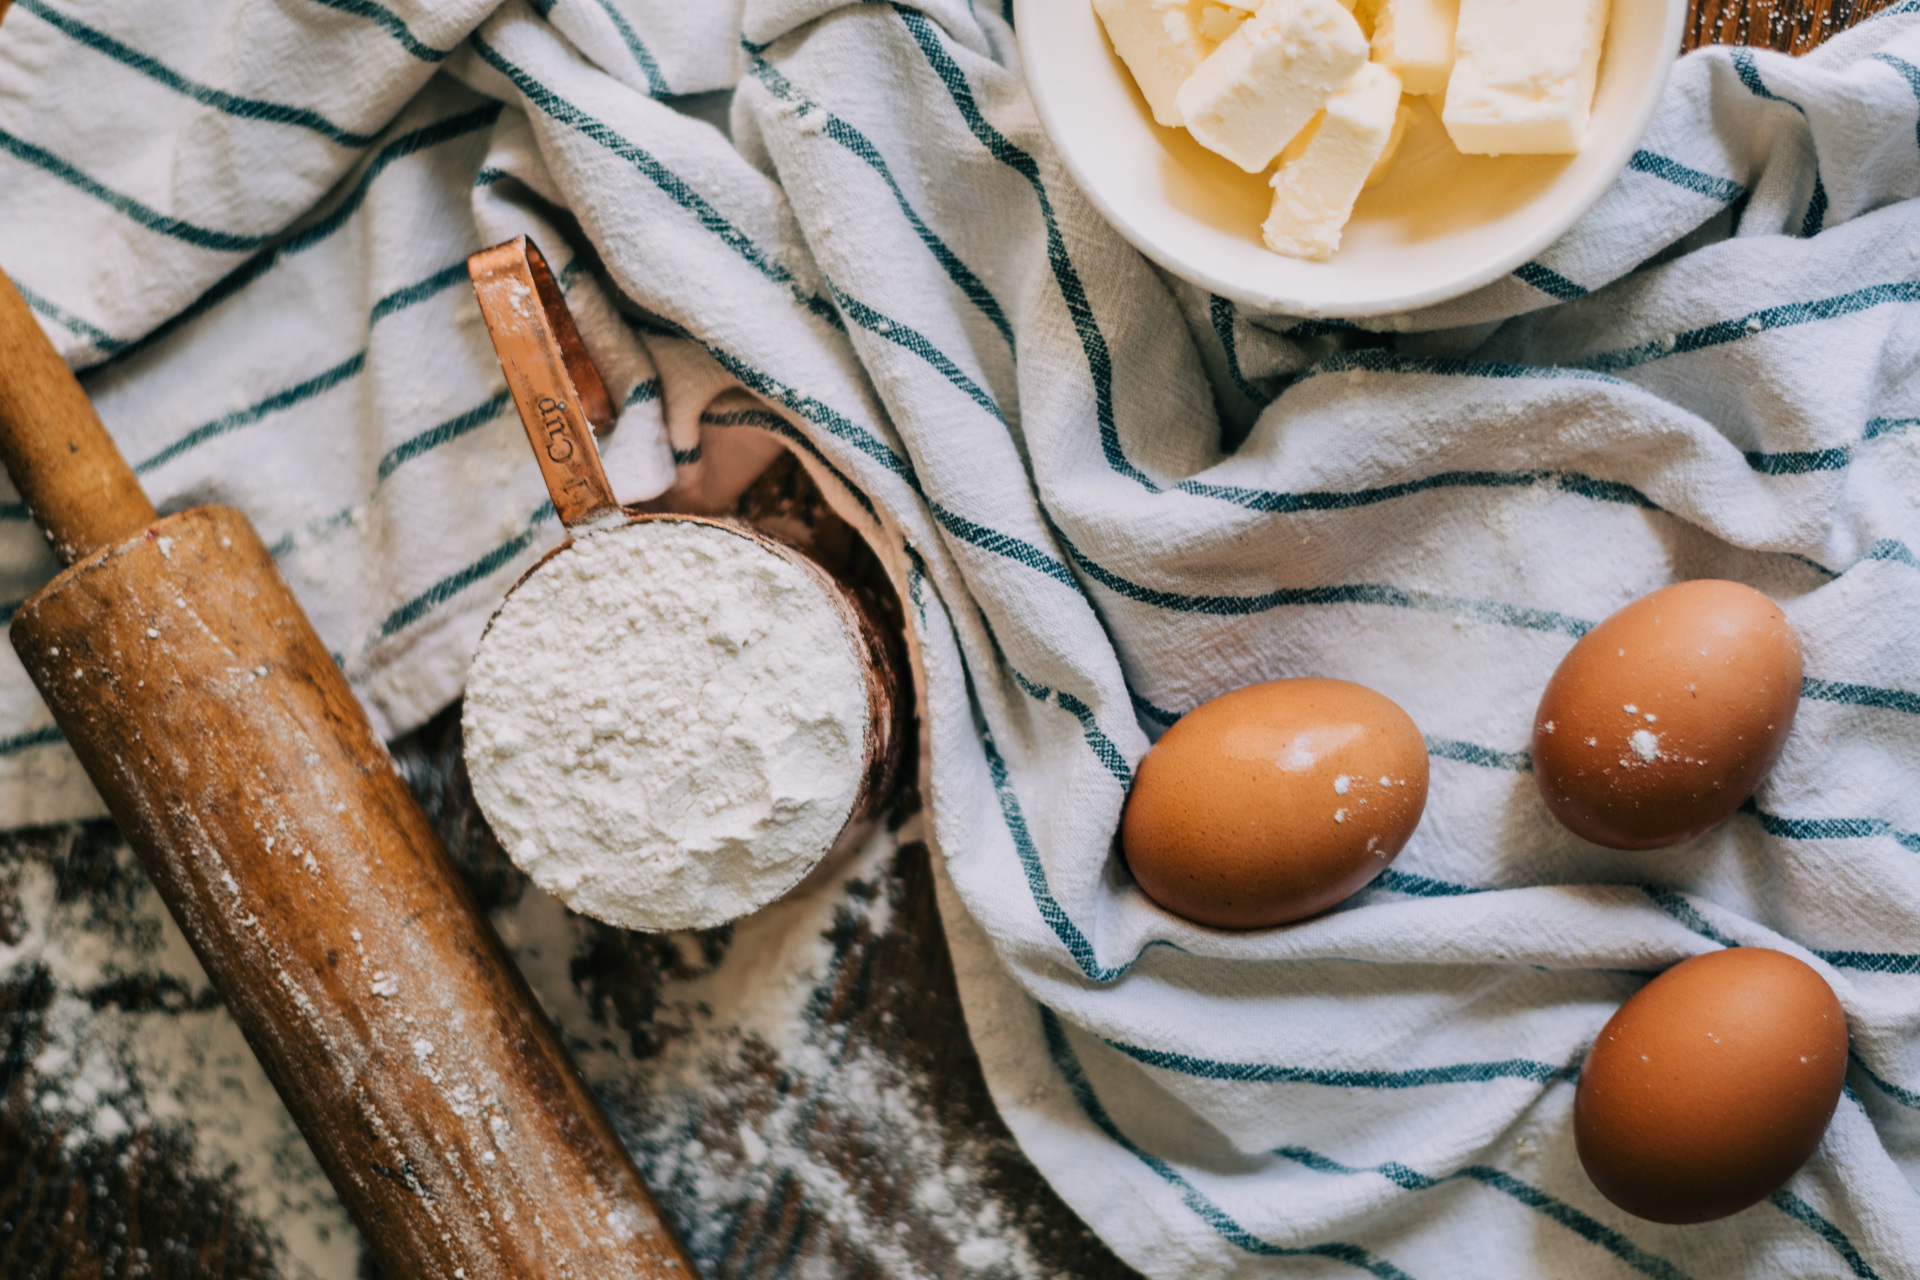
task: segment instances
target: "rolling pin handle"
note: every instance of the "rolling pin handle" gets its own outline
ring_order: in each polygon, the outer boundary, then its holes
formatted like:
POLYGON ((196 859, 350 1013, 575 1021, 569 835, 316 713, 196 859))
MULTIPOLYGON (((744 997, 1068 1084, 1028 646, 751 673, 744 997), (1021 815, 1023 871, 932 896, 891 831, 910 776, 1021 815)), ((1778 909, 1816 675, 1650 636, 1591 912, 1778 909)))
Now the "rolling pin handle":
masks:
POLYGON ((467 263, 481 311, 558 516, 568 529, 624 515, 604 471, 593 434, 610 428, 616 418, 606 389, 586 350, 562 294, 544 258, 530 238, 523 236, 471 255, 467 263))
POLYGON ((0 380, 0 460, 64 566, 100 548, 119 543, 155 521, 158 514, 86 396, 10 279, 0 272, 0 349, 9 364, 6 378, 0 380))

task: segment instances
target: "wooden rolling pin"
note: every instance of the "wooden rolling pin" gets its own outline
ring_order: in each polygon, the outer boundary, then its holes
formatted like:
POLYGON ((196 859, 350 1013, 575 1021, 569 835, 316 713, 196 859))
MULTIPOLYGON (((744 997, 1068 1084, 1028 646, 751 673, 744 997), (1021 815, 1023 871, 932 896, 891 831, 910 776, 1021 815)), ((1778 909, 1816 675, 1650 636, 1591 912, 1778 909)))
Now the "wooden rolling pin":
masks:
POLYGON ((80 388, 7 278, 0 274, 0 458, 67 569, 17 610, 10 633, 16 651, 388 1276, 473 1280, 695 1276, 691 1262, 661 1217, 625 1150, 450 861, 340 673, 245 516, 214 505, 159 519, 80 388))

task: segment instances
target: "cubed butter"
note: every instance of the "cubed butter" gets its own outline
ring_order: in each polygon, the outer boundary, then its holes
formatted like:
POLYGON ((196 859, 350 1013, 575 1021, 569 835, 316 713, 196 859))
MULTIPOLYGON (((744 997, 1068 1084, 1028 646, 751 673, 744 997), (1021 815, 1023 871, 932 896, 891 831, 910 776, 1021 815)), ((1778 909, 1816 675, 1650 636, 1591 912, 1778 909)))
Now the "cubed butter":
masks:
POLYGON ((1217 4, 1205 4, 1202 9, 1199 20, 1199 29, 1205 38, 1217 44, 1230 36, 1249 15, 1246 11, 1217 4))
POLYGON ((1396 111, 1387 144, 1369 172, 1363 186, 1371 187, 1383 179, 1391 166, 1413 117, 1413 107, 1403 98, 1396 111))
POLYGON ((1261 173, 1336 91, 1342 89, 1367 61, 1368 46, 1353 15, 1336 0, 1266 0, 1265 4, 1216 48, 1179 90, 1175 102, 1194 139, 1251 173, 1261 173))
POLYGON ((1196 0, 1092 0, 1114 48, 1135 79, 1158 124, 1177 128, 1184 122, 1176 105, 1176 92, 1212 52, 1215 44, 1202 33, 1200 24, 1202 5, 1196 0))
POLYGON ((1466 154, 1552 154, 1577 152, 1586 133, 1608 15, 1608 0, 1460 0, 1453 69, 1446 88, 1442 121, 1457 149, 1466 154))
POLYGON ((1318 126, 1299 153, 1289 157, 1273 175, 1274 203, 1262 230, 1267 248, 1287 256, 1325 261, 1336 251, 1358 195, 1391 142, 1400 109, 1400 82, 1393 72, 1374 62, 1364 65, 1346 88, 1329 98, 1318 126))
POLYGON ((1422 95, 1444 90, 1454 61, 1455 31, 1461 0, 1382 0, 1375 14, 1372 38, 1373 58, 1400 76, 1404 93, 1422 95))

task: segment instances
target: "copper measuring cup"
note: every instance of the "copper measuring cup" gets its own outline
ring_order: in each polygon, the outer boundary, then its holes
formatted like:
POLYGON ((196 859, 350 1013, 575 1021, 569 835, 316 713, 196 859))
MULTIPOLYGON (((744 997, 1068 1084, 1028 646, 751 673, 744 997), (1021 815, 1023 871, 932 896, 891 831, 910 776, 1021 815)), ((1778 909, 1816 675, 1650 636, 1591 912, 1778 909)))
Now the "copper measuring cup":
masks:
MULTIPOLYGON (((611 400, 581 340, 565 300, 543 256, 529 238, 523 236, 470 256, 469 267, 480 307, 541 472, 568 539, 545 555, 514 585, 516 590, 571 544, 574 537, 647 522, 687 522, 723 528, 793 565, 820 587, 834 607, 858 657, 868 696, 862 778, 839 839, 819 852, 822 860, 865 826, 890 795, 899 774, 910 702, 903 694, 902 665, 871 605, 809 554, 738 519, 621 505, 611 490, 594 437, 612 427, 615 416, 611 400)), ((557 644, 564 644, 565 617, 554 618, 557 644)))

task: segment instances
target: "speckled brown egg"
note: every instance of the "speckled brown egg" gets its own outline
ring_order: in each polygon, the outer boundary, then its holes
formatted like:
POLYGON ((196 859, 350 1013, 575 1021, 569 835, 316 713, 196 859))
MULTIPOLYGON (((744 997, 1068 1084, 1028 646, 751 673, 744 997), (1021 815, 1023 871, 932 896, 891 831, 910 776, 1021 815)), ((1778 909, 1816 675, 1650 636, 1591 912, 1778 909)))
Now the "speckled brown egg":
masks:
POLYGON ((1797 635, 1777 604, 1752 588, 1728 581, 1696 580, 1660 589, 1614 613, 1576 643, 1561 662, 1539 703, 1531 741, 1536 780, 1549 810, 1573 832, 1593 842, 1619 849, 1652 849, 1694 837, 1729 816, 1748 798, 1782 751, 1802 689, 1802 653, 1797 635))
POLYGON ((1785 1183, 1816 1149, 1839 1101, 1847 1063, 1848 1036, 1844 1012, 1832 989, 1812 967, 1780 951, 1736 948, 1691 958, 1664 972, 1620 1007, 1603 1029, 1581 1068, 1574 1119, 1577 1152, 1592 1182, 1614 1205, 1643 1218, 1662 1223, 1696 1223, 1724 1217, 1756 1203, 1785 1183))
POLYGON ((1425 805, 1429 768, 1423 738, 1411 718, 1393 701, 1362 685, 1331 679, 1288 679, 1247 686, 1208 701, 1172 725, 1142 760, 1122 819, 1121 840, 1126 862, 1146 895, 1167 909, 1200 924, 1233 929, 1261 928, 1298 920, 1329 908, 1357 891, 1388 865, 1413 833, 1425 805))

